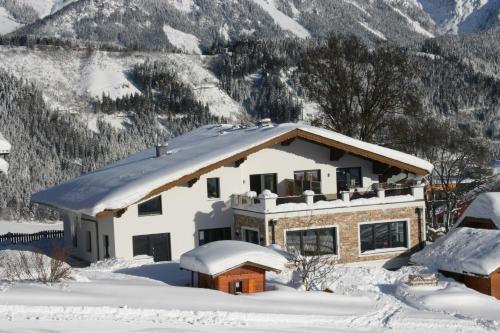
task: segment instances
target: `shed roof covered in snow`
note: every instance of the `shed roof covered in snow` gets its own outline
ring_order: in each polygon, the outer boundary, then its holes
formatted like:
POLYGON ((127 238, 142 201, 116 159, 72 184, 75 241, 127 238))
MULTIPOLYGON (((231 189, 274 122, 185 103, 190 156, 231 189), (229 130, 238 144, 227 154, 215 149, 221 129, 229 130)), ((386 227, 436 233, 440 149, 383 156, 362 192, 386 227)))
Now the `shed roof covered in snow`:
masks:
POLYGON ((209 275, 219 275, 232 269, 248 264, 255 265, 268 270, 279 271, 283 270, 287 260, 284 256, 271 249, 251 243, 240 241, 227 240, 225 241, 219 241, 208 243, 183 254, 180 259, 180 264, 181 268, 209 275))
POLYGON ((500 230, 490 230, 461 227, 450 230, 450 232, 422 250, 412 255, 411 261, 419 265, 430 267, 430 268, 462 274, 488 275, 500 268, 500 230))
POLYGON ((464 219, 469 218, 485 219, 490 220, 496 225, 497 229, 500 229, 500 192, 488 192, 480 194, 476 197, 465 211, 455 225, 460 225, 464 219))
POLYGON ((332 131, 294 123, 288 123, 275 126, 242 127, 229 125, 208 125, 168 141, 168 154, 157 159, 154 148, 142 151, 117 162, 59 185, 37 193, 31 197, 34 202, 66 210, 93 216, 110 214, 176 186, 185 184, 201 175, 225 165, 233 163, 255 152, 295 138, 304 139, 366 157, 420 175, 426 175, 434 168, 429 162, 408 154, 351 138, 332 131))

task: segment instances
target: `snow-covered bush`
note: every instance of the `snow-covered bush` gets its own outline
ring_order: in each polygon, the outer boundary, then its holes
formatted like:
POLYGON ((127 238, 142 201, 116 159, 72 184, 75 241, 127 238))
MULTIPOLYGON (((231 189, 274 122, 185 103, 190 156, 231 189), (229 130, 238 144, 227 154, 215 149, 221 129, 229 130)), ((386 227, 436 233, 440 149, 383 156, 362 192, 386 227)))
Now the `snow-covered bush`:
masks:
POLYGON ((290 261, 295 272, 295 276, 298 276, 299 281, 307 291, 314 290, 325 290, 329 282, 330 277, 336 266, 336 261, 329 257, 323 255, 317 251, 311 251, 306 255, 295 249, 289 249, 290 261))
POLYGON ((0 280, 15 281, 38 281, 44 283, 57 283, 69 278, 71 274, 71 267, 65 262, 67 255, 61 247, 55 247, 53 251, 52 257, 47 256, 41 252, 22 250, 17 251, 13 250, 0 251, 0 280))

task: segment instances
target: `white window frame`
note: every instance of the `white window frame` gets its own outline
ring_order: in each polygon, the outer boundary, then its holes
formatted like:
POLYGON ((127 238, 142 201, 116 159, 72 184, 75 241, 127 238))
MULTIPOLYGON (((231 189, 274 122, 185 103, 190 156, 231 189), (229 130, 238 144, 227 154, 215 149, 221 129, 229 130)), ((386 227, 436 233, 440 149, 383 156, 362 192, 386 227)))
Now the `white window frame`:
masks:
POLYGON ((382 220, 374 221, 362 222, 358 223, 358 254, 360 257, 373 256, 385 254, 396 253, 400 253, 408 251, 411 247, 411 228, 410 224, 412 219, 406 218, 401 218, 399 219, 382 220), (407 247, 402 247, 383 249, 378 249, 362 252, 361 251, 361 225, 374 224, 387 223, 391 223, 394 222, 406 222, 407 243, 407 247))
POLYGON ((315 229, 324 229, 335 228, 336 250, 337 254, 322 255, 325 257, 332 258, 337 259, 337 260, 341 258, 340 253, 340 236, 339 238, 340 229, 338 224, 334 224, 330 225, 313 226, 307 227, 301 227, 289 228, 283 229, 283 241, 285 252, 287 243, 286 240, 286 232, 289 231, 314 230, 315 229))

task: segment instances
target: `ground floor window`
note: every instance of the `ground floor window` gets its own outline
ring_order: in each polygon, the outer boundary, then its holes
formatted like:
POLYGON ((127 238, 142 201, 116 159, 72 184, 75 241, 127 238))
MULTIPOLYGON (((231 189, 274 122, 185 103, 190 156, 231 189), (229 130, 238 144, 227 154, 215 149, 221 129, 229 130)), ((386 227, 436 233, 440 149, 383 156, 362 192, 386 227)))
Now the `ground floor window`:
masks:
POLYGON ((90 231, 87 231, 86 234, 86 248, 87 252, 92 252, 92 235, 90 231))
POLYGON ((336 227, 330 227, 328 228, 309 229, 288 231, 286 233, 286 243, 288 251, 295 251, 303 255, 309 256, 314 255, 337 255, 337 244, 336 227))
POLYGON ((103 237, 104 247, 104 258, 110 258, 110 246, 109 237, 108 235, 104 235, 103 237))
POLYGON ((244 228, 242 229, 243 237, 243 241, 255 244, 260 244, 259 237, 259 232, 256 230, 248 229, 244 228))
POLYGON ((360 225, 360 231, 361 253, 372 250, 408 247, 407 222, 405 221, 398 221, 396 222, 388 222, 365 224, 360 225))
POLYGON ((225 240, 231 240, 231 228, 227 227, 229 228, 219 228, 200 230, 199 233, 199 246, 212 242, 216 241, 225 240))
POLYGON ((153 234, 133 236, 132 238, 133 246, 133 256, 144 255, 148 255, 153 257, 155 262, 162 261, 171 261, 171 250, 170 233, 162 233, 160 234, 153 234))

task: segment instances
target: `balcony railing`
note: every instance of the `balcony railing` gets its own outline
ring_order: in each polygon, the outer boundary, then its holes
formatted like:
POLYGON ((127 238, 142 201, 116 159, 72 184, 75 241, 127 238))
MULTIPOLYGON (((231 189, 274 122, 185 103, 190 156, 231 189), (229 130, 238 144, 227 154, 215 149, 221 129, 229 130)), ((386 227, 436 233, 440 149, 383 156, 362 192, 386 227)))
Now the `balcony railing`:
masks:
POLYGON ((424 199, 424 189, 423 185, 417 185, 412 187, 384 188, 380 187, 375 190, 367 191, 345 191, 338 194, 316 194, 311 191, 304 191, 303 195, 286 196, 280 197, 273 193, 267 190, 257 196, 256 192, 248 192, 245 194, 232 196, 232 207, 235 209, 249 210, 257 212, 276 212, 292 210, 310 210, 317 209, 338 208, 363 205, 376 205, 386 203, 404 202, 413 201, 419 201, 424 199))

